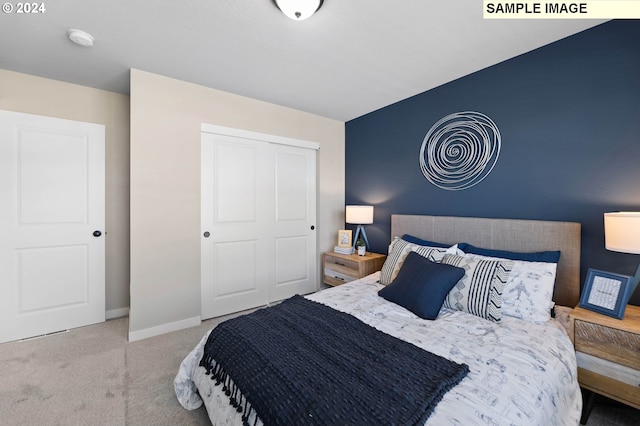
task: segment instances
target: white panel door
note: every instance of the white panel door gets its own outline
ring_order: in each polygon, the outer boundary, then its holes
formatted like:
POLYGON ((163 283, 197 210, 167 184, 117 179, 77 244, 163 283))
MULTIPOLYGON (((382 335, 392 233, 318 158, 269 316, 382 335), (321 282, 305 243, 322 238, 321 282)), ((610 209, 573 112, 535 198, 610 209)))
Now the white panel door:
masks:
POLYGON ((273 221, 273 170, 267 144, 247 139, 224 135, 203 133, 201 152, 202 157, 201 176, 202 205, 201 220, 202 224, 201 267, 201 317, 205 319, 268 304, 268 284, 272 279, 273 254, 269 244, 270 231, 273 221))
POLYGON ((275 207, 274 234, 275 276, 270 288, 270 302, 281 300, 296 294, 307 294, 316 290, 316 234, 315 230, 316 216, 316 150, 286 145, 273 145, 275 180, 275 207))
POLYGON ((104 234, 105 212, 104 126, 93 124, 5 111, 0 111, 0 261, 0 343, 105 321, 105 239, 104 234))

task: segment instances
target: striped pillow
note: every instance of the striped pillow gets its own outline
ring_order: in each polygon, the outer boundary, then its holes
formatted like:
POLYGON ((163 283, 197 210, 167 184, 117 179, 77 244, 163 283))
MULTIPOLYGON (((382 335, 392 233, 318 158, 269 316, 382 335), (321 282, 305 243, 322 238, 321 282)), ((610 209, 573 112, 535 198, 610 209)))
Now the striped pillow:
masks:
POLYGON ((461 256, 453 254, 446 254, 440 262, 462 268, 466 271, 462 279, 454 286, 445 299, 443 306, 448 308, 465 312, 495 322, 500 322, 502 318, 501 306, 503 290, 513 267, 513 260, 489 260, 471 256, 461 256))
POLYGON ((424 246, 411 243, 396 236, 389 247, 389 253, 382 268, 380 276, 380 283, 384 285, 389 285, 394 280, 403 264, 408 254, 413 251, 433 262, 439 263, 447 252, 448 248, 440 248, 424 246))
MULTIPOLYGON (((514 263, 510 274, 504 288, 502 300, 502 315, 510 316, 533 322, 545 322, 549 320, 551 311, 555 283, 557 264, 548 262, 534 261, 525 261, 513 259, 514 263)), ((487 260, 505 260, 505 258, 490 257, 464 253, 464 256, 481 258, 487 260)))

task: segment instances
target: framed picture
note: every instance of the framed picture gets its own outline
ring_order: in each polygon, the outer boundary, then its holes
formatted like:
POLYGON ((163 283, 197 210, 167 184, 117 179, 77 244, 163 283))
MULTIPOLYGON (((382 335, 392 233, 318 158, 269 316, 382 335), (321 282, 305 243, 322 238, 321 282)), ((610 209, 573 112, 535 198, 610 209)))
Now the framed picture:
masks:
POLYGON ((338 237, 338 247, 345 248, 351 247, 352 245, 352 231, 350 230, 339 230, 338 237))
POLYGON ((630 284, 632 277, 593 269, 589 269, 587 274, 580 301, 579 306, 599 313, 621 319, 623 318, 625 309, 630 296, 630 292, 631 288, 630 284))

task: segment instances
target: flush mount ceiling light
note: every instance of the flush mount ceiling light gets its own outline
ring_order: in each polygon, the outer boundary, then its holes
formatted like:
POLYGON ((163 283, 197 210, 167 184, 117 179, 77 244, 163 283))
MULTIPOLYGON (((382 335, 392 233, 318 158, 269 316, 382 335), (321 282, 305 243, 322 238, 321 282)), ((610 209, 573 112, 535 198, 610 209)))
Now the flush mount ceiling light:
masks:
POLYGON ((273 0, 277 7, 288 17, 297 21, 304 20, 312 16, 323 4, 323 0, 273 0))
POLYGON ((68 36, 70 40, 78 45, 85 47, 89 47, 93 46, 94 41, 94 37, 87 33, 81 30, 75 29, 68 29, 68 36))

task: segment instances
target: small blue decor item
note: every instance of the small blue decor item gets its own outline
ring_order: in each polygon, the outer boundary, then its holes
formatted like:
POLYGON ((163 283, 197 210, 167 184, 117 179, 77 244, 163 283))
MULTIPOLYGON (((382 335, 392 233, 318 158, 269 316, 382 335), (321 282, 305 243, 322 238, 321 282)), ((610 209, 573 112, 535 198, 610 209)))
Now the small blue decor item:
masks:
POLYGON ((432 184, 442 189, 455 191, 467 189, 481 182, 492 170, 498 159, 501 146, 501 135, 495 123, 487 116, 478 112, 467 111, 454 113, 446 116, 434 124, 424 138, 420 152, 420 167, 423 174, 432 184))

